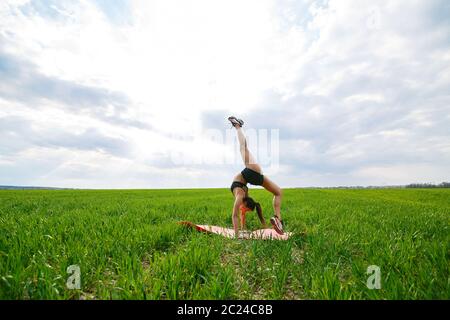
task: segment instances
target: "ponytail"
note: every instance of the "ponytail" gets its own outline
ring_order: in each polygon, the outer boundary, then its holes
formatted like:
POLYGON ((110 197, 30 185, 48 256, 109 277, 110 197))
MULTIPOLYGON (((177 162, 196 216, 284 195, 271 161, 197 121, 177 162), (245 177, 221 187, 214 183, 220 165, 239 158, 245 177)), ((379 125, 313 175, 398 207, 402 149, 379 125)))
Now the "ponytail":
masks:
POLYGON ((255 203, 255 207, 259 218, 263 226, 266 227, 266 225, 265 220, 263 215, 262 210, 260 203, 255 203))
POLYGON ((261 204, 257 202, 256 201, 255 206, 258 216, 262 216, 262 209, 260 205, 261 204))
POLYGON ((249 209, 253 211, 256 207, 257 216, 258 214, 259 219, 264 226, 266 225, 265 222, 263 215, 262 210, 260 203, 256 202, 251 198, 249 197, 245 197, 243 200, 246 205, 249 209))

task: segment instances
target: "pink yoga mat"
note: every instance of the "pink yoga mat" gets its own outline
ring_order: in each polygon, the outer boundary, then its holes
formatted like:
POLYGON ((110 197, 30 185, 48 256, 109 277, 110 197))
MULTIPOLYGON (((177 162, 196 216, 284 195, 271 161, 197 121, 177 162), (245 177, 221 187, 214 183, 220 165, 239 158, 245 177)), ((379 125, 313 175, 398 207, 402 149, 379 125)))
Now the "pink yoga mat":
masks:
MULTIPOLYGON (((273 229, 266 228, 268 229, 261 229, 253 231, 240 231, 239 239, 250 239, 273 240, 287 240, 293 234, 290 232, 286 232, 282 235, 279 234, 273 229)), ((191 222, 185 221, 179 223, 196 229, 201 232, 216 234, 223 236, 227 238, 234 238, 235 234, 234 229, 226 228, 217 226, 203 225, 198 225, 191 222)))

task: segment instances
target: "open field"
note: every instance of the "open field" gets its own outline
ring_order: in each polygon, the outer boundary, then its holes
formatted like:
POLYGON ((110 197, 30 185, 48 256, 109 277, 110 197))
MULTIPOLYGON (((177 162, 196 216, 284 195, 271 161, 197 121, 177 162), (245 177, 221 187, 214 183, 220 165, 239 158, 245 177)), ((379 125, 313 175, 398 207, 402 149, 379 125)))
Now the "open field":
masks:
MULTIPOLYGON (((176 224, 180 220, 231 227, 232 195, 228 189, 201 189, 195 190, 52 190, 0 191, 0 299, 310 299, 450 299, 449 261, 450 189, 396 189, 360 190, 285 189, 282 211, 287 229, 297 233, 306 232, 308 236, 297 236, 288 241, 266 241, 234 240, 198 233, 176 224), (81 272, 81 290, 66 289, 68 265, 79 265, 81 272), (367 289, 367 268, 375 264, 381 269, 381 290, 367 289)), ((262 204, 266 219, 272 214, 270 194, 262 190, 251 190, 251 195, 262 204)), ((257 216, 250 213, 247 223, 250 230, 259 228, 257 216)))

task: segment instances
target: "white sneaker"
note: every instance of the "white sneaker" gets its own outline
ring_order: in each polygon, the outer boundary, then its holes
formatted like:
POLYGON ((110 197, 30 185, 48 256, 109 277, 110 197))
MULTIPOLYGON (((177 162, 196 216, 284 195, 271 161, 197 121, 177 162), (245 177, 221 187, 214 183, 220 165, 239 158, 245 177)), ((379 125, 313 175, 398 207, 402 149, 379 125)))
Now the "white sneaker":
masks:
POLYGON ((278 234, 282 235, 284 234, 283 227, 283 222, 277 217, 275 216, 271 218, 270 221, 273 226, 275 230, 278 234))
POLYGON ((234 127, 237 126, 242 127, 244 123, 244 121, 233 116, 230 116, 228 119, 234 127))

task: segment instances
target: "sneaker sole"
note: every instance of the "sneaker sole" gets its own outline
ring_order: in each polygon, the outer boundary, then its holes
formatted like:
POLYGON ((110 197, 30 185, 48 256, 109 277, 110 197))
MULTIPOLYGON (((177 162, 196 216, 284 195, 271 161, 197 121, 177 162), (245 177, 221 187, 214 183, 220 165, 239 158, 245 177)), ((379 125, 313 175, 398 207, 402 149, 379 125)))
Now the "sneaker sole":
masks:
POLYGON ((273 226, 275 231, 279 234, 282 235, 284 234, 283 230, 279 229, 280 228, 276 225, 278 224, 276 223, 274 218, 271 218, 270 221, 273 226))
POLYGON ((241 127, 243 126, 244 122, 241 120, 234 117, 229 117, 228 119, 232 124, 233 126, 238 125, 241 127))

